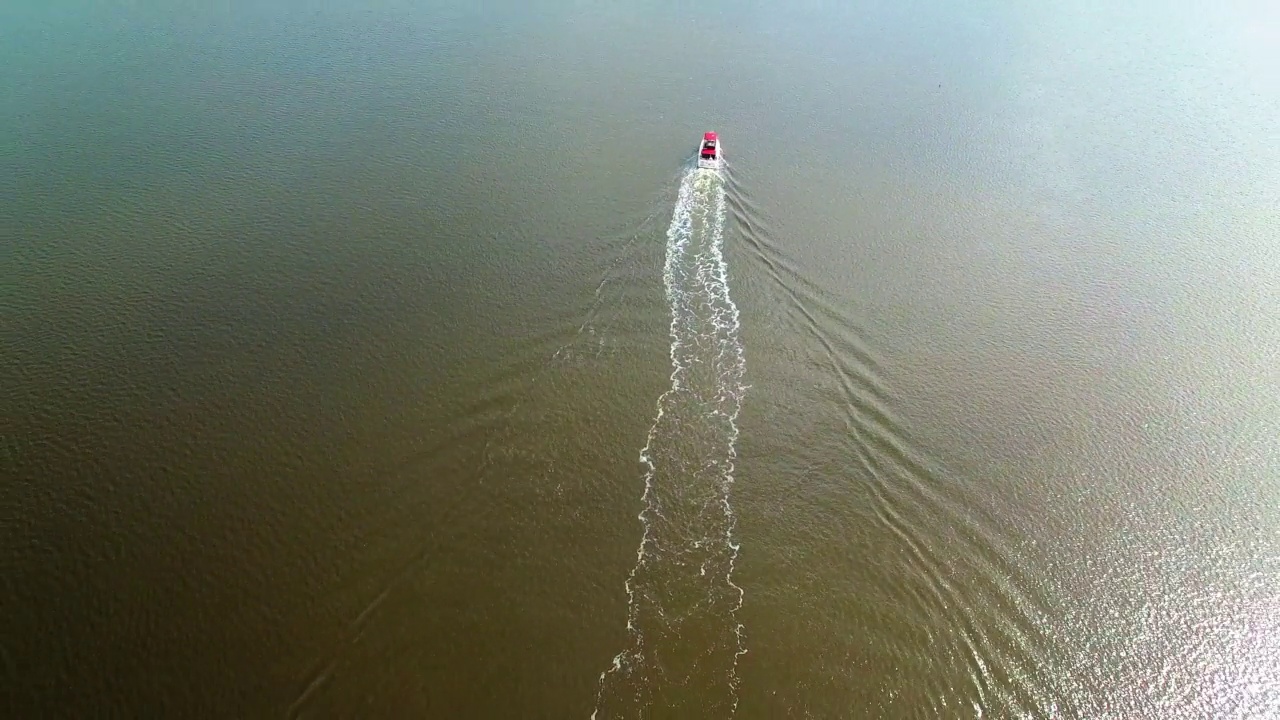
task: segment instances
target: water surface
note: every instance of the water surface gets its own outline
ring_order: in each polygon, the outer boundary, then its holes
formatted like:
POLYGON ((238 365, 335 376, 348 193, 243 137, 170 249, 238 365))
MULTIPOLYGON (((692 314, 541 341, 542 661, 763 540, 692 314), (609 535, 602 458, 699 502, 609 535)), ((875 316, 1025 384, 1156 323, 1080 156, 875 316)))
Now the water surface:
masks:
POLYGON ((799 717, 1255 718, 1280 713, 1280 229, 1275 222, 1280 181, 1280 16, 1269 2, 1078 4, 1029 8, 1012 2, 584 3, 236 2, 213 5, 12 2, 0 11, 0 369, 0 685, 10 716, 385 717, 799 717), (719 130, 730 166, 720 184, 694 192, 687 167, 701 131, 719 130))

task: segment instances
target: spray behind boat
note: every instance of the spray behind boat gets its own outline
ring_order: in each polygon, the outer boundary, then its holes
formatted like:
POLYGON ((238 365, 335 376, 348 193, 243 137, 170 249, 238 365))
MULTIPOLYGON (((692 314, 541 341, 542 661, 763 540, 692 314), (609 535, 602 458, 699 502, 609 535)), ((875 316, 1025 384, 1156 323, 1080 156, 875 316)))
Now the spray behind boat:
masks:
POLYGON ((737 516, 730 501, 736 459, 737 419, 746 390, 744 346, 739 335, 739 312, 729 293, 729 270, 724 248, 728 212, 727 185, 722 178, 720 146, 714 133, 707 133, 698 154, 698 167, 685 167, 667 234, 663 278, 670 314, 671 385, 657 400, 656 414, 640 456, 643 478, 641 536, 635 563, 624 585, 627 596, 627 643, 600 675, 593 719, 629 717, 732 717, 738 704, 738 659, 746 653, 745 629, 738 617, 745 595, 733 577, 739 547, 736 537, 737 516))

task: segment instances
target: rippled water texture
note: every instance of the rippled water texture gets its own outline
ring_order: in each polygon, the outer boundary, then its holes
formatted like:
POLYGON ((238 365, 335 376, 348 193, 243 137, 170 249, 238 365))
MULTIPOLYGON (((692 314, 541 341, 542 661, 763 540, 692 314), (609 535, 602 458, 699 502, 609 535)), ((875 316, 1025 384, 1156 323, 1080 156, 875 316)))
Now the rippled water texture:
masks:
POLYGON ((640 457, 647 469, 644 479, 643 535, 635 567, 627 582, 629 648, 620 653, 601 677, 600 703, 609 717, 624 711, 639 717, 655 712, 689 715, 734 713, 737 703, 737 661, 746 651, 738 616, 744 591, 731 579, 739 547, 732 536, 736 518, 730 501, 738 417, 744 393, 745 358, 739 336, 739 311, 730 296, 723 244, 726 215, 725 182, 716 170, 691 169, 682 180, 667 238, 664 281, 671 310, 672 387, 658 400, 657 416, 640 457))
POLYGON ((5 717, 1086 718, 1108 720, 1280 718, 1280 134, 1280 15, 1273 2, 1036 4, 986 1, 728 3, 432 2, 17 2, 0 6, 0 690, 5 717), (725 139, 727 166, 721 175, 691 169, 699 136, 710 129, 725 139))

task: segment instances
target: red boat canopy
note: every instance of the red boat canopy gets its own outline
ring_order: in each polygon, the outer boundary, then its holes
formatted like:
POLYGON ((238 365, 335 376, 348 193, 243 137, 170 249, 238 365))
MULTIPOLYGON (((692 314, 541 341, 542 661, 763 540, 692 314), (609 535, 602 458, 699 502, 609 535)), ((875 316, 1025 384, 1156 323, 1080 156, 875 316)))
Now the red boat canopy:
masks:
POLYGON ((714 132, 706 132, 704 135, 704 141, 709 141, 713 142, 717 140, 717 134, 714 132))

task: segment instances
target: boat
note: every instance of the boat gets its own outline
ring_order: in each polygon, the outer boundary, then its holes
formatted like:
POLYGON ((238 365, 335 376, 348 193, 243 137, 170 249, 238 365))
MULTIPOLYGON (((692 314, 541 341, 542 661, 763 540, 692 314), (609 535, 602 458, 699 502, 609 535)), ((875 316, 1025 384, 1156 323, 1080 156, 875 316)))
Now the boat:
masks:
POLYGON ((722 159, 721 148, 716 132, 705 132, 698 159, 698 168, 718 170, 722 167, 722 159))

